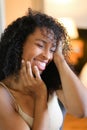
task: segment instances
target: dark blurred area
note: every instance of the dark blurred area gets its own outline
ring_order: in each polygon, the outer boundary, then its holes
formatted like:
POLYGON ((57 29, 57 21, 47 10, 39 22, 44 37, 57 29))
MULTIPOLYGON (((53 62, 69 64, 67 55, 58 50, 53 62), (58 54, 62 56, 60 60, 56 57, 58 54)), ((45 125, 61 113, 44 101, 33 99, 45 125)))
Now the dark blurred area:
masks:
POLYGON ((87 29, 78 29, 79 35, 79 37, 82 41, 83 39, 84 47, 84 51, 83 49, 84 53, 83 51, 83 57, 79 59, 78 58, 78 62, 75 66, 75 70, 78 75, 80 74, 78 73, 80 73, 83 66, 87 61, 87 29))

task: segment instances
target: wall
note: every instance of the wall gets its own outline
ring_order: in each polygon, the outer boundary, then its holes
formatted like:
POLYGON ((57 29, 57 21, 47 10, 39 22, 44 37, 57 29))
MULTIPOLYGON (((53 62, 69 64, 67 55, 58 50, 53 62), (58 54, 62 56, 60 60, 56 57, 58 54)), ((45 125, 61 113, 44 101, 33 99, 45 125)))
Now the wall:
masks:
POLYGON ((7 26, 9 24, 18 17, 19 17, 25 14, 26 13, 28 8, 31 7, 32 7, 32 5, 31 0, 5 0, 5 19, 6 17, 5 21, 6 25, 4 26, 7 26))
POLYGON ((87 0, 44 0, 44 12, 45 12, 57 18, 60 17, 72 17, 75 21, 77 25, 78 28, 86 28, 87 30, 87 0))
POLYGON ((0 34, 3 32, 5 24, 5 8, 4 1, 6 0, 0 0, 0 34))
POLYGON ((77 25, 78 28, 86 28, 87 30, 87 0, 59 0, 5 0, 5 9, 6 15, 5 13, 6 17, 6 25, 7 25, 12 21, 18 17, 23 15, 27 10, 27 8, 32 7, 33 7, 33 9, 37 10, 42 11, 53 16, 57 18, 60 17, 72 17, 75 21, 77 25))

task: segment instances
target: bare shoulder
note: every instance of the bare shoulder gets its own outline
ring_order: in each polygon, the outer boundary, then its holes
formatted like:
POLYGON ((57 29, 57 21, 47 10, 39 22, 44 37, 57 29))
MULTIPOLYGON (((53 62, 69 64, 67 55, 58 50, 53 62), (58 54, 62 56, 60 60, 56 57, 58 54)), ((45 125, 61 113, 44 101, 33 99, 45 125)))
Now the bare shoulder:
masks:
POLYGON ((16 130, 14 129, 19 130, 30 130, 30 129, 26 123, 25 122, 14 109, 12 106, 10 97, 8 93, 5 89, 5 87, 4 89, 1 85, 0 87, 0 129, 3 130, 16 130))
POLYGON ((0 86, 0 115, 4 113, 3 112, 10 110, 9 111, 12 109, 11 106, 11 101, 10 97, 8 93, 4 87, 0 86))
POLYGON ((5 89, 5 87, 4 89, 1 85, 0 88, 0 107, 1 105, 0 110, 3 108, 4 111, 3 105, 4 107, 5 105, 8 106, 7 104, 11 105, 10 104, 9 100, 10 102, 10 98, 9 95, 5 89))

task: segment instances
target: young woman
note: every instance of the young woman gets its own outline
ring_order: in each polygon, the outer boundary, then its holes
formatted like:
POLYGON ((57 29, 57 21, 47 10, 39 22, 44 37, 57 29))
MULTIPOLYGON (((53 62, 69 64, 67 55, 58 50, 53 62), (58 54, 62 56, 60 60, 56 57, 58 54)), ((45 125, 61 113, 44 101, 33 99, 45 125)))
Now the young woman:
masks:
POLYGON ((79 80, 70 68, 67 63, 65 59, 68 51, 68 36, 63 26, 57 21, 48 15, 33 11, 30 9, 27 15, 19 18, 6 28, 4 32, 1 37, 0 44, 0 130, 57 130, 61 127, 63 120, 63 116, 57 99, 59 99, 63 104, 68 112, 77 116, 82 117, 83 115, 83 109, 80 98, 78 94, 79 90, 79 86, 82 86, 79 80))

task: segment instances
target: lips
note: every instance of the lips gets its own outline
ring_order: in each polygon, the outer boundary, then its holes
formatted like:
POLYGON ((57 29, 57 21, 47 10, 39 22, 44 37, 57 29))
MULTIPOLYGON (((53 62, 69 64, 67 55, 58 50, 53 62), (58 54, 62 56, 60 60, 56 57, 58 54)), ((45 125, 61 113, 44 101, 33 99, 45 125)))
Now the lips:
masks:
POLYGON ((39 71, 41 71, 45 70, 47 63, 48 62, 42 61, 41 61, 34 59, 34 64, 32 65, 36 65, 38 67, 39 71))
POLYGON ((46 66, 46 63, 44 62, 38 61, 37 60, 36 65, 40 71, 41 71, 45 70, 46 66))

